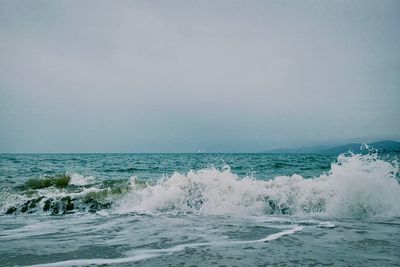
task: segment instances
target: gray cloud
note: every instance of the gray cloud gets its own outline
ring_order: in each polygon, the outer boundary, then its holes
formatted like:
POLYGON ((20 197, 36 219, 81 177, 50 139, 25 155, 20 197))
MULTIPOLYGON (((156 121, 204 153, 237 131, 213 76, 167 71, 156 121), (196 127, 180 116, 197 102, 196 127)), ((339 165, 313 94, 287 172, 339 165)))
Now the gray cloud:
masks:
POLYGON ((398 1, 152 1, 8 1, 0 0, 0 152, 64 152, 119 151, 123 152, 150 151, 256 151, 279 146, 295 146, 345 141, 366 141, 383 138, 400 138, 399 78, 400 60, 400 6, 398 1))

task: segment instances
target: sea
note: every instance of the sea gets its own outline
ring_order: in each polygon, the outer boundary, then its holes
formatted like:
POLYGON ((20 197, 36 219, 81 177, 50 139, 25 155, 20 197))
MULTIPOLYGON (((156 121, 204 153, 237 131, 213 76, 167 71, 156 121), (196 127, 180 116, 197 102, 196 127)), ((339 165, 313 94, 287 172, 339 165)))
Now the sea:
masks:
POLYGON ((347 153, 339 155, 297 154, 216 154, 210 153, 174 154, 0 154, 0 266, 386 266, 400 266, 400 173, 397 154, 370 152, 362 154, 347 153))

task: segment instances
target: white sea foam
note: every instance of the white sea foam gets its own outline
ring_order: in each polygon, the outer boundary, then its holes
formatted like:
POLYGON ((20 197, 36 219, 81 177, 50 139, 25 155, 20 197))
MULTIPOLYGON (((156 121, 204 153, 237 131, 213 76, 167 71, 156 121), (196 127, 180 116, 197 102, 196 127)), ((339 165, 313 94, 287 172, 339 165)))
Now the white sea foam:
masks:
POLYGON ((129 253, 127 257, 116 258, 112 259, 104 259, 100 258, 88 259, 83 259, 69 260, 51 263, 42 264, 34 265, 28 265, 31 267, 36 267, 40 266, 44 267, 61 266, 78 266, 99 265, 114 264, 131 263, 140 261, 148 259, 172 254, 178 252, 183 251, 188 248, 204 247, 209 246, 233 246, 238 245, 258 243, 265 242, 270 242, 278 239, 285 236, 297 233, 303 229, 303 227, 296 225, 291 228, 287 229, 281 231, 267 236, 261 239, 253 240, 229 240, 210 242, 180 244, 172 247, 160 249, 147 249, 135 250, 129 253))
POLYGON ((0 192, 0 214, 4 214, 11 204, 12 205, 19 203, 22 203, 28 200, 29 198, 23 195, 11 193, 9 192, 0 192))
POLYGON ((213 168, 196 171, 191 171, 186 174, 175 173, 171 176, 161 180, 157 184, 145 187, 137 187, 117 204, 115 210, 122 213, 133 212, 160 212, 197 213, 210 215, 229 214, 251 215, 268 214, 288 214, 303 215, 314 214, 338 217, 391 216, 400 216, 400 185, 396 178, 400 167, 395 163, 390 163, 379 159, 377 155, 352 155, 340 155, 335 163, 331 164, 331 172, 312 179, 306 179, 299 175, 287 176, 280 176, 268 181, 257 180, 252 177, 241 178, 231 172, 228 166, 221 171, 213 168))
POLYGON ((80 186, 84 186, 89 185, 95 183, 96 180, 95 179, 93 176, 84 176, 77 173, 69 173, 70 180, 69 184, 80 186))

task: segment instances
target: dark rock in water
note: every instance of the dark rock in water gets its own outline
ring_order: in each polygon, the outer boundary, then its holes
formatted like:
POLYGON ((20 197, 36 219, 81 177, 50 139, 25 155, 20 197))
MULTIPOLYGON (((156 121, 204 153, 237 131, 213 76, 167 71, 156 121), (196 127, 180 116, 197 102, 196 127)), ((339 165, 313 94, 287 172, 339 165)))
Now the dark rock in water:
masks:
POLYGON ((43 207, 43 211, 48 211, 50 208, 51 204, 53 200, 51 197, 50 199, 48 199, 46 200, 44 205, 43 207))
POLYGON ((57 215, 59 212, 59 208, 57 204, 58 203, 53 202, 50 208, 52 212, 51 214, 53 215, 57 215))
POLYGON ((66 211, 70 211, 74 209, 74 203, 72 203, 71 198, 70 196, 67 196, 63 198, 62 197, 61 201, 65 201, 66 202, 65 207, 64 214, 66 211))
POLYGON ((40 202, 44 197, 45 196, 41 196, 41 197, 34 199, 33 199, 27 202, 31 202, 30 203, 28 207, 30 209, 32 209, 36 207, 37 206, 36 204, 40 202))
POLYGON ((66 211, 69 211, 74 209, 74 204, 72 203, 67 203, 66 207, 65 208, 66 211))
POLYGON ((61 201, 66 201, 70 203, 71 201, 71 197, 70 196, 66 196, 62 198, 61 197, 61 201))
POLYGON ((92 197, 89 197, 85 199, 84 198, 83 203, 87 206, 89 206, 89 210, 88 211, 92 213, 96 212, 102 209, 107 209, 111 207, 111 203, 103 203, 97 200, 92 197))
POLYGON ((42 196, 36 199, 31 200, 35 203, 37 203, 41 201, 43 198, 44 200, 44 196, 42 196))
POLYGON ((17 210, 17 208, 15 207, 11 207, 7 209, 6 214, 9 214, 7 215, 11 214, 15 214, 17 210))
POLYGON ((20 210, 20 212, 25 213, 28 209, 29 203, 30 205, 31 201, 26 201, 28 202, 25 202, 22 206, 20 210))
POLYGON ((11 207, 6 210, 5 214, 32 213, 40 211, 39 208, 44 212, 48 212, 52 215, 66 214, 71 213, 78 211, 85 212, 89 212, 93 213, 103 209, 109 209, 112 204, 110 201, 101 201, 96 199, 95 197, 103 197, 103 195, 85 196, 84 198, 74 197, 68 195, 60 198, 50 198, 46 199, 42 196, 35 198, 29 199, 22 203, 14 207, 11 207))
POLYGON ((10 214, 23 213, 27 213, 25 212, 31 213, 35 211, 34 209, 37 207, 37 203, 38 203, 44 198, 42 195, 41 197, 34 199, 27 200, 27 201, 17 207, 12 207, 8 208, 5 214, 10 214))

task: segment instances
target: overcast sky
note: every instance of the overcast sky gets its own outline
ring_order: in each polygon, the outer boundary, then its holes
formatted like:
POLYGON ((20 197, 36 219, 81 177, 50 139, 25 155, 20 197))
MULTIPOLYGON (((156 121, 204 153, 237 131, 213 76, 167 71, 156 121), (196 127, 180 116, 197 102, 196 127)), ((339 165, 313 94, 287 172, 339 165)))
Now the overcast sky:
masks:
POLYGON ((0 152, 194 152, 200 151, 231 152, 262 151, 269 148, 306 146, 354 141, 370 141, 389 138, 400 140, 400 1, 118 1, 0 1, 0 152))

